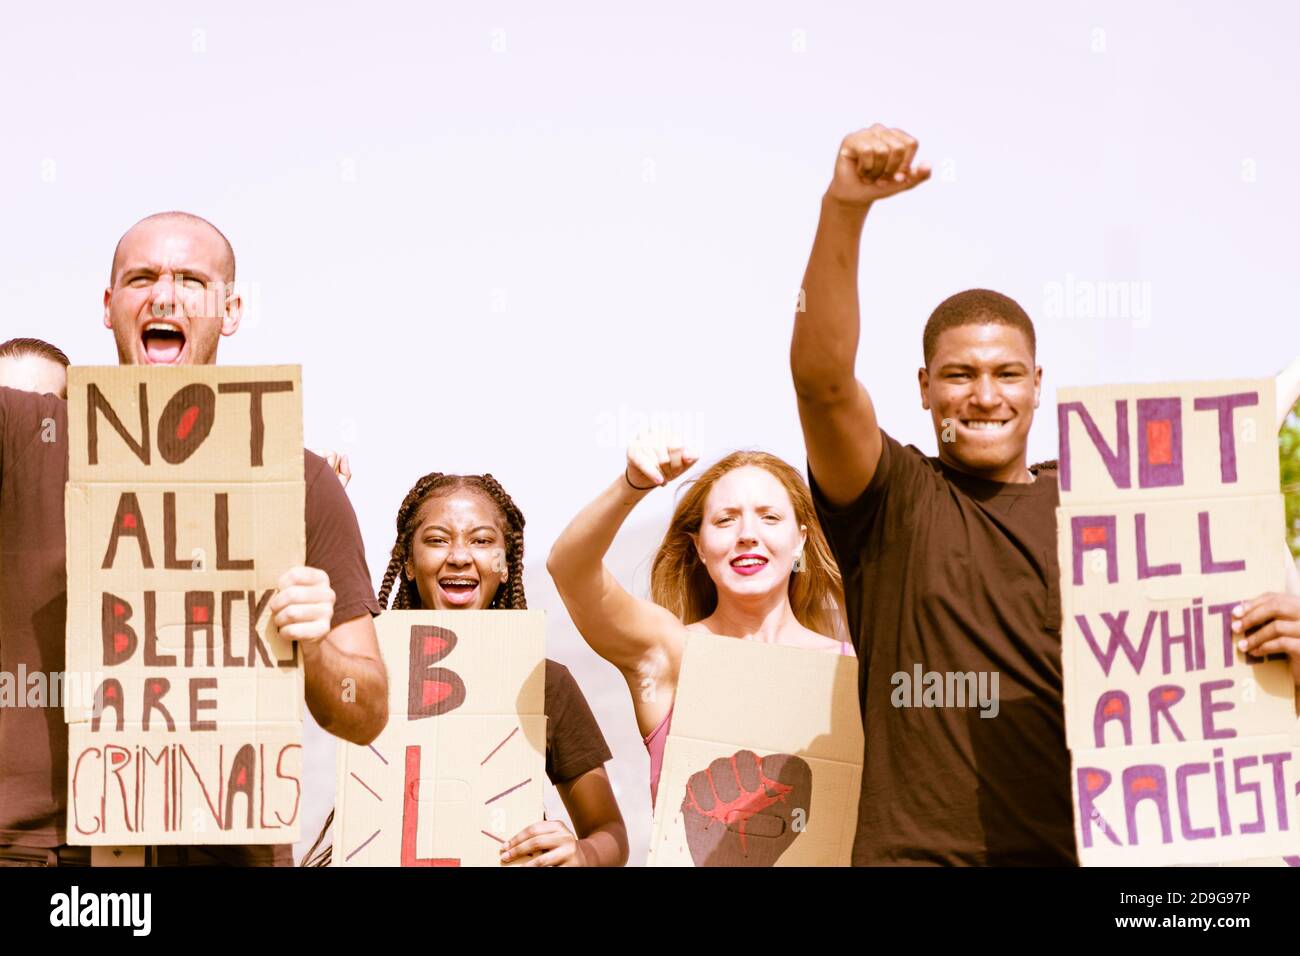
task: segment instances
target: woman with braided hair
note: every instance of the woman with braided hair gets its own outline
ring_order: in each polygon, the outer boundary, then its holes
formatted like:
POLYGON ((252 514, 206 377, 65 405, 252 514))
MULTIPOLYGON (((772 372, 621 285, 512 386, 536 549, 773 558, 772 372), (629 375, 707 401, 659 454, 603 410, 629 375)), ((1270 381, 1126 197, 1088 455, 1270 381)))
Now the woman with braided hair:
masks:
MULTIPOLYGON (((451 475, 434 472, 419 479, 402 502, 396 518, 397 536, 378 597, 380 608, 404 609, 454 610, 527 609, 523 583, 524 517, 512 499, 491 475, 451 475)), ((546 770, 574 824, 576 835, 561 821, 543 820, 526 828, 502 845, 502 863, 523 860, 530 866, 622 866, 629 857, 626 830, 603 764, 612 756, 578 684, 564 666, 547 659, 545 672, 546 770)))
POLYGON ((397 538, 381 584, 378 600, 381 606, 396 609, 526 609, 522 571, 524 516, 492 475, 452 475, 434 472, 419 479, 402 502, 397 515, 397 538), (464 536, 467 547, 453 555, 449 553, 453 525, 478 533, 464 536), (472 562, 471 573, 460 575, 453 572, 472 562), (483 566, 479 559, 486 555, 491 560, 483 566))
POLYGON ((669 731, 686 632, 697 632, 851 656, 851 645, 829 636, 842 630, 839 608, 842 592, 839 572, 816 518, 808 486, 794 468, 776 456, 758 451, 737 451, 716 462, 694 481, 678 503, 651 570, 651 601, 637 598, 627 592, 603 565, 604 556, 629 513, 646 495, 684 473, 696 460, 672 436, 653 434, 640 436, 629 446, 625 471, 569 524, 555 543, 546 564, 575 625, 594 651, 619 669, 628 684, 637 720, 650 758, 650 790, 654 801, 669 731))

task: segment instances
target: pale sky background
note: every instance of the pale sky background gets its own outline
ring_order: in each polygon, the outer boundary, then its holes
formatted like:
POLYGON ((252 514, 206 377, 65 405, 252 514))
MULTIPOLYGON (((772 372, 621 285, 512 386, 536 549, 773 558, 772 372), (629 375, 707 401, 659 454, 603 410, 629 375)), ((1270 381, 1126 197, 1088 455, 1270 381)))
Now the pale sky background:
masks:
MULTIPOLYGON (((397 504, 425 471, 493 472, 526 513, 529 603, 550 611, 550 653, 578 675, 616 754, 609 766, 632 837, 632 864, 643 862, 650 829, 646 762, 623 681, 576 636, 542 566, 553 538, 581 505, 617 475, 637 422, 654 416, 687 432, 707 461, 737 447, 763 447, 802 465, 802 446, 787 365, 792 307, 839 139, 877 120, 911 132, 935 179, 872 210, 863 253, 864 340, 858 365, 887 430, 934 453, 934 438, 914 385, 924 319, 943 297, 970 286, 991 287, 1017 298, 1037 323, 1046 395, 1030 444, 1031 459, 1055 457, 1054 389, 1060 385, 1273 375, 1297 353, 1295 231, 1300 215, 1297 12, 1281 4, 1143 3, 931 3, 914 7, 804 1, 797 3, 323 3, 278 10, 254 2, 26 5, 8 12, 0 44, 5 149, 0 154, 0 338, 34 334, 59 344, 79 365, 115 362, 112 338, 99 322, 112 246, 131 222, 158 210, 182 208, 212 219, 233 241, 253 314, 218 354, 224 364, 302 364, 308 444, 348 453, 356 476, 350 487, 376 583, 388 559, 397 504), (1115 316, 1088 302, 1106 283, 1127 295, 1115 316)), ((610 562, 640 588, 673 499, 659 493, 633 517, 610 562)), ((317 738, 303 832, 309 843, 332 798, 331 747, 317 738)))

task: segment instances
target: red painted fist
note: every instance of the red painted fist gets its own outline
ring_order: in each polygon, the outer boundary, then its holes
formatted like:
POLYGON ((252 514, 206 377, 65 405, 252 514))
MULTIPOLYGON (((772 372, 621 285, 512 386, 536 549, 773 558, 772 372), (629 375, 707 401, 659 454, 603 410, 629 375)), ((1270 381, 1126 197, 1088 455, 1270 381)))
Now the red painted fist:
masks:
POLYGON ((788 754, 774 754, 762 758, 745 749, 731 756, 714 759, 706 770, 695 772, 688 780, 682 807, 688 846, 695 866, 771 867, 806 826, 810 813, 811 791, 811 767, 801 758, 788 754))

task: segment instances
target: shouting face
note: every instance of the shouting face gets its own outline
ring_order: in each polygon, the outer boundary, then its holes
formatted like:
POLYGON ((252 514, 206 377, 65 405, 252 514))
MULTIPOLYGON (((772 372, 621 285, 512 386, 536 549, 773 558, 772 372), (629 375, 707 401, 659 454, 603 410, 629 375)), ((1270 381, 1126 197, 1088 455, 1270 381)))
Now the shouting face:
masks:
POLYGON ((240 319, 240 300, 233 293, 233 259, 226 241, 212 226, 195 217, 162 215, 141 221, 124 235, 115 254, 110 286, 104 292, 104 323, 114 334, 120 363, 150 365, 214 364, 219 337, 235 333, 240 319))
POLYGON ((482 494, 466 488, 432 498, 424 505, 411 541, 410 554, 404 570, 408 578, 416 582, 423 607, 430 610, 470 609, 481 610, 489 607, 499 587, 507 578, 506 543, 502 516, 496 505, 482 494))
POLYGON ((1000 323, 975 323, 948 329, 939 334, 929 368, 919 370, 922 405, 931 413, 939 444, 940 460, 962 471, 995 481, 1018 482, 1031 480, 1026 464, 1026 448, 1029 429, 1038 404, 1042 370, 1036 364, 1026 336, 1019 329, 1000 323))
POLYGON ((704 501, 702 519, 696 542, 701 559, 720 596, 749 597, 787 591, 796 554, 804 545, 807 530, 797 520, 790 497, 784 486, 772 473, 761 467, 748 465, 730 470, 716 481, 704 501))

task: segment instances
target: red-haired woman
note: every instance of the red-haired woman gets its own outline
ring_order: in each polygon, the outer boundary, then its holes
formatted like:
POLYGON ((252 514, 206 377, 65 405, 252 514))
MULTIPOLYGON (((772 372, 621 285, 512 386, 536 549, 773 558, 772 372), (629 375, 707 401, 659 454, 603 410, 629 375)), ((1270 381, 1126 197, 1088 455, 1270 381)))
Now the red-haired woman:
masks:
POLYGON ((662 435, 647 435, 631 443, 624 472, 570 523, 553 547, 546 565, 578 630, 597 653, 618 668, 626 680, 651 763, 651 794, 655 798, 675 695, 686 633, 700 632, 851 656, 851 646, 835 639, 842 591, 839 572, 816 519, 808 486, 798 472, 780 458, 763 452, 739 451, 724 457, 698 477, 680 499, 651 570, 651 601, 630 595, 604 566, 603 559, 624 520, 646 495, 684 473, 696 461, 681 445, 662 435))

